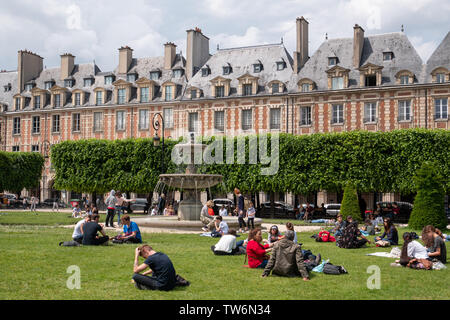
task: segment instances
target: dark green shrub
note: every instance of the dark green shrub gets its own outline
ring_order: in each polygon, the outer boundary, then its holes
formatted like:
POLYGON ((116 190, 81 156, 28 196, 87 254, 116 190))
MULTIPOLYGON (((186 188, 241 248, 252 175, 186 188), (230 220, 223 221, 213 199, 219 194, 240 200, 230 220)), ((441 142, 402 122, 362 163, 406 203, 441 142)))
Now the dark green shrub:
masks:
POLYGON ((353 184, 348 183, 344 190, 343 200, 342 200, 340 213, 345 220, 347 216, 352 216, 353 220, 356 221, 361 222, 362 220, 359 204, 357 191, 353 184))

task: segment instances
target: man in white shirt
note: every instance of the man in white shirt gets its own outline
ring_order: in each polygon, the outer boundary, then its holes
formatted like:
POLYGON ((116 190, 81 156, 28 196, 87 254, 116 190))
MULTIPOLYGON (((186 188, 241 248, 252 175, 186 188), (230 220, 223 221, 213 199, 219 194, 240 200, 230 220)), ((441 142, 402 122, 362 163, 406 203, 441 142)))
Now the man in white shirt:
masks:
POLYGON ((215 255, 233 255, 240 254, 240 251, 236 241, 236 230, 232 229, 230 229, 228 234, 223 235, 219 241, 215 246, 211 246, 211 249, 215 255))
POLYGON ((76 225, 72 236, 73 240, 81 244, 82 243, 83 235, 83 230, 82 226, 86 223, 92 220, 90 215, 87 215, 84 219, 80 220, 76 225))

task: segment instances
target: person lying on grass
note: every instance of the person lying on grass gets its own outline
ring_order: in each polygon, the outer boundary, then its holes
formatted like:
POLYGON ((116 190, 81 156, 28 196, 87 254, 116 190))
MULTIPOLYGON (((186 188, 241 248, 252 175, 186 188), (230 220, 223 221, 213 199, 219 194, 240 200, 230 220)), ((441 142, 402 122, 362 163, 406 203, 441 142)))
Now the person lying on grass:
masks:
POLYGON ((309 281, 309 275, 304 262, 301 246, 293 242, 294 238, 294 231, 290 230, 286 230, 284 238, 276 242, 273 247, 270 259, 265 268, 262 277, 268 277, 272 271, 272 273, 280 276, 295 277, 301 275, 304 281, 309 281))
POLYGON ((132 281, 135 285, 135 287, 141 290, 159 290, 168 291, 173 289, 176 285, 177 279, 175 269, 171 261, 167 255, 161 252, 157 252, 150 246, 146 244, 135 249, 135 255, 132 281), (140 257, 146 260, 139 266, 139 257, 140 257), (142 272, 147 269, 150 269, 144 272, 142 272), (152 277, 147 275, 152 274, 152 277))
POLYGON ((142 243, 142 239, 139 227, 136 223, 131 221, 130 217, 128 214, 124 214, 121 218, 121 222, 123 226, 123 233, 117 236, 112 239, 113 243, 142 243))

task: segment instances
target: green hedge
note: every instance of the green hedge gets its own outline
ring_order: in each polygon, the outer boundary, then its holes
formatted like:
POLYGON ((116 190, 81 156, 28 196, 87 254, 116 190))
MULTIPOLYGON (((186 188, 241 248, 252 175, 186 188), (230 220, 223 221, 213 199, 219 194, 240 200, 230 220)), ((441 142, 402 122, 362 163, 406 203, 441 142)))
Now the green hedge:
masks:
POLYGON ((29 189, 37 187, 41 178, 42 172, 44 165, 44 159, 41 154, 37 153, 15 152, 0 152, 0 191, 8 191, 18 193, 25 188, 29 189))
MULTIPOLYGON (((415 173, 424 161, 435 160, 437 172, 444 178, 444 188, 447 192, 450 187, 450 131, 438 130, 411 129, 388 132, 371 132, 359 131, 340 133, 332 133, 298 136, 287 134, 279 134, 279 169, 277 175, 261 175, 261 169, 269 166, 260 164, 249 164, 249 150, 247 142, 243 153, 237 150, 238 139, 256 139, 261 136, 234 137, 234 164, 214 164, 201 166, 200 171, 224 175, 224 184, 219 186, 229 191, 238 186, 242 191, 291 192, 304 194, 320 190, 342 190, 348 182, 352 182, 359 192, 397 192, 408 193, 415 192, 416 188, 413 178, 415 173), (245 164, 235 164, 238 156, 245 155, 245 164)), ((116 141, 98 140, 67 141, 53 147, 51 153, 53 165, 56 171, 55 184, 57 188, 77 191, 94 192, 105 192, 115 188, 126 191, 151 192, 157 183, 160 165, 161 147, 154 147, 151 139, 129 140, 116 141)), ((164 157, 168 174, 177 171, 177 166, 170 161, 171 148, 177 141, 166 140, 167 147, 164 157)), ((202 138, 208 143, 225 137, 202 138)), ((226 146, 224 142, 223 159, 226 159, 226 146)))

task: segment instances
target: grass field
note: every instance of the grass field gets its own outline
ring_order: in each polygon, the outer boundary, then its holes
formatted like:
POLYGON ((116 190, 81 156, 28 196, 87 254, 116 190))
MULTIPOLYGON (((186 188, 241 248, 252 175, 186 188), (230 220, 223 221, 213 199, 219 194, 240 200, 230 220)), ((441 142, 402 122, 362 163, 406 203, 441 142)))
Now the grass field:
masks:
MULTIPOLYGON (((157 250, 169 255, 178 273, 191 282, 191 286, 177 289, 171 292, 138 291, 130 282, 132 271, 135 245, 115 245, 96 247, 59 247, 58 242, 71 239, 72 230, 60 226, 75 223, 67 214, 41 213, 34 217, 26 213, 0 214, 0 248, 1 252, 0 267, 0 299, 6 300, 11 299, 136 299, 165 300, 294 300, 317 299, 325 300, 346 299, 450 299, 450 293, 450 269, 427 271, 390 267, 394 259, 364 256, 366 253, 391 250, 376 248, 372 245, 365 249, 350 250, 337 248, 334 243, 318 243, 309 237, 313 233, 299 233, 298 237, 304 248, 320 254, 334 264, 345 266, 349 274, 336 276, 312 273, 310 282, 304 282, 300 278, 260 277, 262 270, 244 268, 244 256, 214 256, 209 248, 218 240, 193 234, 186 235, 174 234, 143 234, 143 239, 157 250), (366 269, 373 265, 379 266, 381 273, 381 290, 371 290, 367 288, 367 279, 371 276, 366 269), (77 265, 81 271, 81 289, 68 290, 66 283, 71 274, 67 273, 67 267, 77 265)), ((408 229, 399 229, 400 235, 408 229)))

